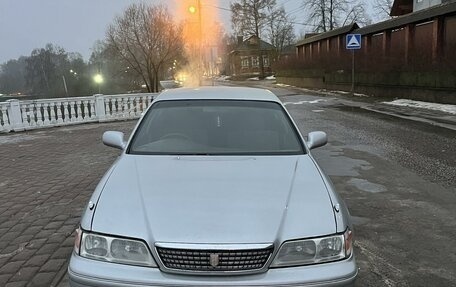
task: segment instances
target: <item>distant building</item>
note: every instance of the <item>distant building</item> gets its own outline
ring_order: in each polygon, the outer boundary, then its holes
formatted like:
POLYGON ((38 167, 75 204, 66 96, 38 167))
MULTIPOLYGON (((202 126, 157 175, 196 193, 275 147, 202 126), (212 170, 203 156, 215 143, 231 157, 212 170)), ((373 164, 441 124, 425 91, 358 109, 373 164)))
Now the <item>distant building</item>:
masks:
POLYGON ((414 12, 434 6, 450 2, 455 0, 395 0, 392 7, 390 14, 392 16, 399 16, 407 14, 414 12))
POLYGON ((262 40, 255 36, 252 36, 243 41, 243 36, 239 36, 237 45, 229 54, 230 71, 232 75, 257 75, 261 73, 260 62, 260 56, 262 58, 265 76, 272 73, 271 64, 274 60, 274 56, 275 47, 272 45, 262 40))
POLYGON ((294 44, 283 47, 283 48, 280 53, 280 60, 287 60, 291 58, 295 58, 296 56, 296 46, 297 45, 294 44))

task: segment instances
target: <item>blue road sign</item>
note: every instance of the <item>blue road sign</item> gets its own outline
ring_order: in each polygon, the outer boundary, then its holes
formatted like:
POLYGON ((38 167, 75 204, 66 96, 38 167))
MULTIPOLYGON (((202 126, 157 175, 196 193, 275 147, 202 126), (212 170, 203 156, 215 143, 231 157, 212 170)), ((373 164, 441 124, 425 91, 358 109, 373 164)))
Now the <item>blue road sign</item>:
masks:
POLYGON ((352 50, 355 49, 361 49, 361 34, 347 34, 346 37, 346 49, 352 50))

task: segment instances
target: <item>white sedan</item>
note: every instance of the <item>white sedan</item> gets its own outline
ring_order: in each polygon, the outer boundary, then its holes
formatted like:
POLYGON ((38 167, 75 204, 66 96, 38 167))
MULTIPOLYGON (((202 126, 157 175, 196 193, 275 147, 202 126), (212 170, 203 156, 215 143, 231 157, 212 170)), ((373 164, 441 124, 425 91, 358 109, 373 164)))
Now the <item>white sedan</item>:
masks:
POLYGON ((104 144, 123 150, 120 157, 107 172, 95 190, 85 210, 79 227, 69 268, 70 285, 74 287, 85 286, 353 286, 357 273, 353 250, 353 233, 347 209, 309 151, 327 143, 326 133, 312 132, 305 141, 278 98, 267 90, 244 88, 209 87, 197 89, 179 89, 166 91, 157 97, 137 125, 128 141, 124 141, 123 134, 119 132, 106 132, 103 137, 104 144))

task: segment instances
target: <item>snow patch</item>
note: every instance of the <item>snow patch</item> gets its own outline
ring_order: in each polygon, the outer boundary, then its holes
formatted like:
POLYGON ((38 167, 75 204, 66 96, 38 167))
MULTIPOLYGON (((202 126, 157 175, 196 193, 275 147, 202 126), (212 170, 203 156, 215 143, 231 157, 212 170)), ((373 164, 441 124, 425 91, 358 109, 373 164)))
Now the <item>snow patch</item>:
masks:
POLYGON ((259 77, 253 77, 251 78, 246 79, 249 81, 259 81, 259 77))
POLYGON ((272 76, 269 76, 264 79, 268 80, 276 80, 276 78, 273 74, 272 76))
POLYGON ((291 85, 283 84, 279 83, 277 84, 276 85, 276 86, 283 87, 293 87, 291 85))
POLYGON ((406 99, 399 99, 389 102, 382 102, 385 104, 396 106, 403 106, 416 108, 432 110, 445 112, 446 113, 455 114, 456 116, 456 105, 446 104, 442 104, 427 102, 410 100, 406 99))
POLYGON ((296 102, 285 102, 282 104, 287 105, 295 105, 308 104, 306 103, 311 104, 315 104, 320 102, 324 102, 327 100, 321 99, 317 99, 315 100, 307 100, 296 102))
POLYGON ((41 136, 31 135, 21 134, 17 134, 15 135, 10 135, 0 136, 0 144, 13 144, 22 142, 27 141, 38 139, 41 138, 45 138, 49 136, 41 136))
POLYGON ((231 77, 230 76, 222 75, 221 76, 217 78, 217 80, 222 81, 228 81, 231 77))

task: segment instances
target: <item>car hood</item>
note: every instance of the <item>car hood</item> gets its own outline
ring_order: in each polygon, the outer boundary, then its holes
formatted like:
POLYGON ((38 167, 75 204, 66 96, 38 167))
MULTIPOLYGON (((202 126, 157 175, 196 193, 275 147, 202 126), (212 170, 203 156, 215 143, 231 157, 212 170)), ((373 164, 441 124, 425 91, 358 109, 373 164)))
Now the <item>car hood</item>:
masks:
POLYGON ((224 244, 241 243, 272 243, 294 238, 311 237, 335 233, 336 229, 333 208, 325 185, 312 159, 308 155, 296 156, 262 156, 258 157, 216 156, 151 156, 123 155, 108 180, 98 201, 92 222, 92 230, 102 233, 143 239, 152 244, 157 242, 200 243, 224 244))

